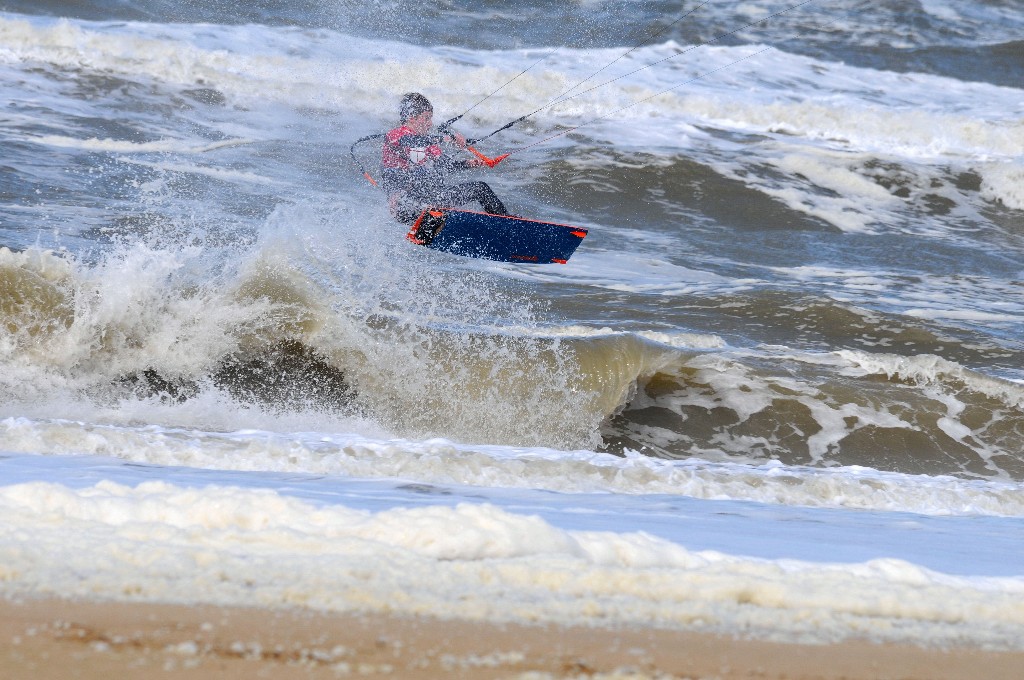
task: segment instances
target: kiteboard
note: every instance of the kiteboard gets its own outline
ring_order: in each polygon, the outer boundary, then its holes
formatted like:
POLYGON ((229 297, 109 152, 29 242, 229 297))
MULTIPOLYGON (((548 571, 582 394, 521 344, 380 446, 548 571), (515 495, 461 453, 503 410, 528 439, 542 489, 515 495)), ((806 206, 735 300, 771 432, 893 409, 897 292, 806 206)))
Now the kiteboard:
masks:
POLYGON ((423 211, 406 236, 413 243, 436 250, 463 256, 507 262, 546 264, 551 263, 565 264, 589 231, 579 227, 527 219, 515 216, 500 215, 446 208, 429 208, 423 211))

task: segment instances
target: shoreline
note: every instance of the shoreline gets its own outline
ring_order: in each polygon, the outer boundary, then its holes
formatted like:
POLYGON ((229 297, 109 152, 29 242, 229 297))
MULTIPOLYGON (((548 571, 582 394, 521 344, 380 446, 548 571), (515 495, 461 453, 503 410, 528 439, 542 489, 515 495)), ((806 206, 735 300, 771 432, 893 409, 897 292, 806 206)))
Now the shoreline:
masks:
POLYGON ((275 678, 440 678, 545 680, 559 678, 620 678, 629 680, 682 678, 810 680, 879 680, 886 678, 929 680, 1017 680, 1024 665, 1024 651, 996 652, 974 649, 935 650, 911 646, 852 641, 823 645, 770 642, 683 631, 636 628, 621 629, 525 625, 380 614, 340 613, 309 610, 23 598, 11 600, 0 598, 0 667, 5 668, 5 680, 145 678, 275 678))

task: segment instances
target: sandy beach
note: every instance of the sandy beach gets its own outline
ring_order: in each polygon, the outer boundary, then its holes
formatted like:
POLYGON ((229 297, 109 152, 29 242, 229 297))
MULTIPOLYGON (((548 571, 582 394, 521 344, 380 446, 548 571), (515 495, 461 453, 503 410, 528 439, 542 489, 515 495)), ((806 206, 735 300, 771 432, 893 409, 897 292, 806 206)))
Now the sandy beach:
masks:
POLYGON ((410 678, 517 678, 536 680, 552 678, 749 678, 801 680, 961 679, 1016 680, 1024 667, 1024 652, 1005 653, 966 649, 944 650, 854 642, 832 645, 784 644, 675 631, 634 629, 622 630, 511 625, 482 622, 289 610, 24 599, 0 602, 0 662, 5 680, 144 678, 410 678))

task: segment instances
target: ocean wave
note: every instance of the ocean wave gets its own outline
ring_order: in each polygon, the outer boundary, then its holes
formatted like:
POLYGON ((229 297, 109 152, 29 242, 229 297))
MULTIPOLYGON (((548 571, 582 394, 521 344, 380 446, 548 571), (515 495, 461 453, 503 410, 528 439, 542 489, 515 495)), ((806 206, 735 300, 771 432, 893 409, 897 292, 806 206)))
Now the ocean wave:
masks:
MULTIPOLYGON (((638 60, 659 66, 642 69, 633 61, 623 67, 637 72, 621 80, 617 71, 544 111, 546 118, 579 123, 595 116, 609 117, 608 124, 624 117, 616 109, 631 107, 625 118, 669 119, 751 133, 776 133, 839 149, 926 159, 982 155, 1013 159, 1024 148, 1020 131, 983 108, 964 108, 967 92, 979 99, 1013 102, 1011 90, 928 75, 890 73, 824 62, 775 50, 728 69, 728 79, 697 80, 686 92, 666 92, 632 109, 632 105, 705 71, 715 70, 759 49, 755 46, 694 46, 670 41, 637 50, 638 60), (738 100, 724 87, 735 80, 761 85, 738 100), (813 77, 824 68, 830 73, 828 99, 823 99, 813 77), (892 105, 892 93, 919 104, 910 108, 892 105), (785 86, 784 96, 771 85, 785 86), (863 85, 868 73, 872 87, 863 85)), ((469 108, 496 84, 512 78, 537 57, 529 50, 481 51, 463 48, 428 49, 406 45, 398 56, 393 43, 325 31, 303 36, 307 51, 299 56, 293 48, 297 29, 259 26, 237 26, 107 23, 20 17, 0 14, 0 37, 12 59, 166 82, 189 87, 202 86, 250 102, 272 98, 279 102, 366 114, 392 108, 383 105, 408 89, 435 90, 456 79, 461 87, 445 94, 447 108, 469 108)), ((489 123, 501 123, 511 110, 529 110, 560 98, 597 60, 612 60, 619 51, 566 48, 545 61, 545 72, 523 73, 496 103, 473 113, 489 123)), ((673 138, 649 129, 644 144, 664 143, 673 138)), ((619 125, 620 139, 629 139, 636 130, 619 125)))
MULTIPOLYGON (((20 417, 0 420, 0 450, 46 456, 87 455, 111 457, 137 464, 202 469, 340 476, 361 479, 401 479, 423 484, 541 490, 575 494, 605 493, 658 496, 685 496, 699 499, 749 501, 775 505, 917 513, 932 516, 1024 516, 1024 490, 1019 483, 888 472, 861 466, 819 468, 770 462, 758 464, 708 461, 698 458, 682 460, 658 459, 629 450, 622 456, 583 450, 569 451, 530 447, 468 445, 440 439, 418 441, 331 434, 286 434, 259 429, 222 433, 151 425, 143 427, 20 417)), ((281 429, 296 423, 270 417, 262 422, 281 429)), ((355 419, 337 426, 347 432, 362 427, 355 419)), ((148 411, 147 423, 157 420, 148 411)))
POLYGON ((687 457, 697 454, 712 460, 778 460, 788 465, 856 465, 915 474, 937 474, 1024 479, 1024 432, 1020 432, 1023 393, 1017 383, 986 376, 933 356, 901 356, 844 351, 824 355, 787 353, 777 357, 749 354, 700 354, 640 379, 635 397, 601 429, 607 444, 617 448, 632 448, 665 457, 687 457))
MULTIPOLYGON (((594 385, 581 385, 572 344, 556 335, 515 335, 462 326, 458 314, 478 316, 479 310, 514 305, 521 320, 529 317, 521 300, 502 300, 500 293, 465 276, 448 276, 410 266, 400 273, 406 287, 393 289, 386 281, 371 281, 360 291, 358 281, 325 282, 302 251, 303 243, 273 241, 232 262, 204 248, 167 251, 136 244, 112 249, 93 267, 49 251, 2 252, 0 283, 9 313, 0 331, 4 362, 16 368, 0 379, 6 409, 45 409, 60 402, 72 412, 101 414, 114 404, 155 402, 157 410, 196 400, 219 404, 226 415, 251 406, 262 411, 295 411, 314 413, 368 414, 390 430, 415 437, 442 434, 483 442, 596 444, 597 425, 606 410, 616 407, 636 375, 595 367, 594 385), (449 278, 447 293, 434 301, 417 292, 449 278), (417 315, 426 301, 434 314, 417 315)), ((217 423, 217 414, 205 409, 200 422, 217 423)), ((183 406, 178 416, 192 422, 191 406, 183 406)))
MULTIPOLYGON (((286 232, 250 251, 246 258, 211 270, 198 265, 211 255, 202 249, 172 253, 136 245, 109 254, 99 265, 88 267, 54 253, 0 251, 0 282, 6 311, 0 347, 12 369, 0 381, 9 415, 43 413, 57 403, 85 420, 100 415, 122 423, 149 407, 156 423, 205 428, 232 421, 242 412, 303 414, 315 428, 319 419, 366 418, 395 435, 417 438, 443 437, 479 444, 634 450, 658 457, 759 462, 777 459, 789 465, 858 465, 901 472, 1024 479, 1024 433, 1018 431, 1024 396, 1018 384, 972 371, 953 361, 915 352, 899 355, 843 350, 825 353, 731 348, 714 335, 543 331, 517 297, 504 298, 487 283, 455 275, 432 315, 407 315, 420 307, 418 277, 448 278, 436 271, 406 268, 404 293, 380 281, 360 291, 350 280, 327 284, 297 241, 285 246, 286 232), (480 309, 500 310, 518 308, 519 324, 496 326, 478 323, 480 309)), ((864 318, 864 334, 877 338, 892 330, 889 320, 864 318)), ((819 314, 805 305, 789 307, 811 319, 819 314)))
MULTIPOLYGON (((1014 163, 1024 152, 1024 131, 1014 113, 1019 98, 1013 89, 925 74, 874 70, 773 50, 717 73, 718 69, 759 48, 752 46, 691 45, 670 41, 637 49, 627 68, 658 64, 618 80, 622 72, 609 73, 602 86, 541 110, 589 74, 595 60, 613 60, 618 50, 566 48, 552 55, 542 71, 521 72, 537 59, 533 50, 405 47, 398 54, 392 42, 323 30, 299 36, 297 28, 263 26, 128 24, 0 16, 0 38, 10 67, 32 62, 47 65, 29 75, 32 82, 69 71, 98 77, 75 79, 84 92, 104 93, 112 77, 143 86, 155 81, 170 90, 162 95, 146 92, 155 107, 181 96, 192 102, 216 101, 218 108, 263 109, 269 106, 341 116, 356 129, 385 125, 398 96, 407 89, 434 92, 439 110, 458 112, 473 108, 463 131, 488 130, 525 111, 532 111, 528 129, 509 129, 501 139, 511 149, 533 143, 543 135, 573 128, 587 145, 599 145, 601 162, 581 173, 580 153, 564 174, 535 155, 527 174, 548 173, 556 183, 567 173, 571 187, 589 186, 598 194, 614 189, 630 200, 637 186, 669 185, 659 190, 683 197, 667 203, 671 215, 678 214, 680 200, 699 214, 717 215, 723 206, 700 198, 703 185, 731 195, 754 215, 774 225, 872 235, 907 230, 931 237, 965 239, 958 225, 978 223, 979 212, 994 204, 1020 210, 1014 163), (615 168, 616 158, 635 161, 638 152, 654 175, 615 168), (701 165, 704 179, 693 178, 690 166, 674 161, 681 155, 701 165), (499 97, 480 97, 511 78, 499 97), (908 223, 907 214, 935 217, 908 223), (686 90, 670 89, 697 77, 686 90)), ((169 140, 163 130, 131 131, 150 141, 102 136, 85 129, 81 135, 41 134, 28 124, 29 132, 11 137, 81 151, 131 154, 138 151, 193 153, 222 149, 231 141, 169 140)), ((157 172, 189 173, 241 185, 283 186, 291 181, 256 169, 168 162, 146 166, 157 172)), ((551 153, 576 142, 558 135, 541 151, 551 153)), ((244 140, 258 143, 259 134, 247 129, 244 140)), ((234 124, 221 120, 214 126, 231 131, 234 124)), ((261 131, 270 138, 287 131, 261 131)))

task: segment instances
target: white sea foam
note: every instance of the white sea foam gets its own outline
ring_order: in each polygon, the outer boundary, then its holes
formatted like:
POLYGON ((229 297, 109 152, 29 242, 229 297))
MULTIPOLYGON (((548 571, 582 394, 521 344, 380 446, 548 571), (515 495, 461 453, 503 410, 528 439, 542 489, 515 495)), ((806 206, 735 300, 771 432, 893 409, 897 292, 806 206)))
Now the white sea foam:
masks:
POLYGON ((201 144, 180 140, 164 139, 147 142, 134 142, 122 140, 89 138, 81 139, 57 135, 44 135, 30 139, 39 144, 63 148, 73 148, 94 151, 108 151, 124 153, 164 153, 168 152, 179 153, 202 153, 219 149, 247 144, 253 140, 241 139, 233 139, 223 140, 201 144))
MULTIPOLYGON (((495 333, 503 332, 517 336, 558 337, 570 339, 586 338, 603 339, 623 338, 630 334, 605 327, 578 325, 543 327, 526 327, 504 325, 488 329, 495 333)), ((719 335, 697 333, 654 331, 640 331, 635 334, 645 340, 679 349, 718 349, 727 347, 727 343, 719 335)))
POLYGON ((263 431, 216 433, 156 427, 106 426, 72 422, 8 418, 0 421, 0 442, 7 451, 49 455, 90 454, 108 456, 139 463, 220 470, 288 472, 339 475, 370 479, 399 478, 425 483, 525 489, 540 489, 568 493, 681 494, 692 498, 747 500, 784 505, 911 512, 934 516, 969 515, 1024 516, 1024 489, 1019 484, 883 472, 864 468, 810 468, 774 463, 758 466, 690 460, 670 461, 631 453, 625 457, 586 451, 568 452, 547 449, 460 445, 446 440, 411 441, 375 439, 356 435, 302 434, 287 435, 263 431))
POLYGON ((914 381, 920 385, 932 385, 939 384, 945 379, 952 378, 1008 406, 1020 408, 1024 405, 1024 392, 1018 384, 972 371, 959 364, 934 355, 906 356, 887 354, 874 354, 849 350, 840 350, 834 354, 850 364, 850 371, 870 374, 875 373, 914 381))
POLYGON ((0 487, 0 507, 6 520, 0 528, 0 588, 4 593, 99 597, 123 600, 308 607, 345 611, 384 611, 477 619, 593 625, 641 625, 748 634, 777 639, 820 642, 854 638, 932 645, 976 645, 999 649, 1021 648, 1020 628, 1024 623, 1024 580, 1017 578, 971 578, 946 576, 891 558, 850 565, 745 559, 712 552, 698 552, 646 534, 559 530, 535 516, 514 514, 485 504, 462 503, 454 507, 402 508, 373 513, 338 506, 318 507, 268 491, 226 487, 184 489, 157 481, 130 487, 104 482, 78 491, 47 482, 0 487))
POLYGON ((925 309, 915 308, 906 310, 904 313, 910 316, 927 319, 947 319, 966 320, 982 322, 1011 322, 1017 320, 1017 314, 986 312, 975 310, 937 309, 939 308, 925 309))
POLYGON ((254 172, 215 167, 207 165, 194 163, 188 164, 168 162, 152 162, 129 158, 124 158, 122 161, 162 171, 199 175, 224 182, 240 182, 251 183, 268 186, 285 186, 285 183, 254 172))
MULTIPOLYGON (((556 276, 567 278, 577 283, 600 287, 616 291, 664 295, 668 296, 707 293, 712 291, 741 290, 751 284, 751 280, 731 280, 710 272, 673 263, 664 258, 642 253, 626 253, 616 250, 600 252, 589 248, 584 252, 577 253, 573 258, 573 269, 568 272, 554 272, 556 276)), ((513 272, 514 277, 543 280, 554 277, 546 272, 513 272)))
POLYGON ((998 202, 1011 209, 1024 210, 1024 165, 1019 162, 986 163, 980 169, 983 178, 982 187, 982 193, 986 198, 998 202))
POLYGON ((719 349, 724 348, 728 345, 720 336, 694 333, 650 331, 642 331, 638 334, 647 339, 676 348, 709 349, 719 349))

